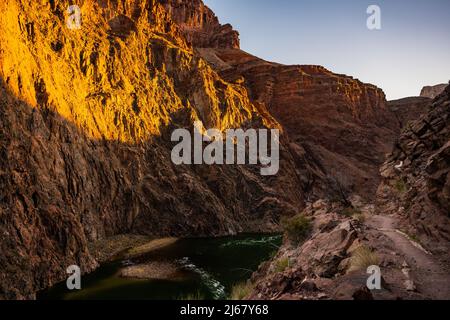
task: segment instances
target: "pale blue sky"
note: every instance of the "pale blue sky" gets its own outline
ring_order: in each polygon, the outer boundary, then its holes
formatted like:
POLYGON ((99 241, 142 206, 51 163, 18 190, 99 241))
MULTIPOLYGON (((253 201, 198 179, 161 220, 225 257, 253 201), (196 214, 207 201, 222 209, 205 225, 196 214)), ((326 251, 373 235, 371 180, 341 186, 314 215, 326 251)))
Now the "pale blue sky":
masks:
POLYGON ((241 33, 241 46, 243 50, 267 60, 288 64, 317 64, 325 66, 333 72, 347 74, 366 82, 375 84, 383 89, 389 99, 418 95, 423 86, 446 83, 450 80, 450 0, 282 0, 203 0, 218 16, 222 23, 230 23, 241 33), (366 27, 367 6, 375 4, 381 8, 382 17, 382 30, 371 31, 366 27))

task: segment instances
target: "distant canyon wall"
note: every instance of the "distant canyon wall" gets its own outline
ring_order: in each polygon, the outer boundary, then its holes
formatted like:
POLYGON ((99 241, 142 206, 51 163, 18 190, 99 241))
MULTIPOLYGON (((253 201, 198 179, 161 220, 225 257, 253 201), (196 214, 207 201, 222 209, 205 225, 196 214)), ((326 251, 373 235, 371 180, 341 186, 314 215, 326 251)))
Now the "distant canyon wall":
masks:
POLYGON ((420 96, 428 98, 433 99, 440 95, 444 91, 448 84, 438 84, 440 85, 431 86, 427 86, 422 89, 420 96))

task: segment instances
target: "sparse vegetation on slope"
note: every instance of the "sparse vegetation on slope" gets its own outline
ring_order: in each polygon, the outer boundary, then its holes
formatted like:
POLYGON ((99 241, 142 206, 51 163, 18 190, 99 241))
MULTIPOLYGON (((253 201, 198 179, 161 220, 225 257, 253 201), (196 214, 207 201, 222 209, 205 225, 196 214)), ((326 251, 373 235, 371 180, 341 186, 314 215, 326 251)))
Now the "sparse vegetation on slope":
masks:
POLYGON ((365 246, 361 246, 355 250, 352 254, 350 261, 350 266, 349 270, 352 271, 361 270, 365 270, 370 266, 375 265, 379 265, 379 258, 378 256, 374 251, 369 248, 365 246))
POLYGON ((311 222, 303 213, 298 215, 291 218, 283 218, 281 222, 283 228, 286 236, 294 244, 298 244, 305 240, 308 236, 311 230, 311 222))
POLYGON ((242 282, 244 283, 239 283, 233 286, 233 287, 231 291, 230 300, 242 300, 248 296, 252 291, 253 289, 253 285, 249 282, 242 282))

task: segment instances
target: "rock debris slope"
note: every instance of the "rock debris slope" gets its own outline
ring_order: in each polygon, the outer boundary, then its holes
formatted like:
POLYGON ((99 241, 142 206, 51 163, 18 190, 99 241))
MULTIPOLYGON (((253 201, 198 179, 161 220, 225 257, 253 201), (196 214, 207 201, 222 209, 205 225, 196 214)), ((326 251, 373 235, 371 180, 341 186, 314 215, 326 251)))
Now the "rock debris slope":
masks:
MULTIPOLYGON (((308 205, 302 213, 310 222, 311 229, 302 243, 293 243, 288 236, 275 257, 261 266, 252 279, 253 292, 246 298, 255 299, 352 299, 364 300, 381 299, 450 299, 450 185, 450 156, 449 152, 450 138, 450 86, 427 107, 424 115, 406 125, 381 170, 382 179, 375 204, 366 203, 355 197, 350 198, 351 208, 345 208, 339 203, 321 200, 308 205), (382 289, 369 291, 366 286, 367 278, 366 269, 372 265, 379 265, 382 277, 382 289)), ((417 102, 415 98, 400 103, 417 102)), ((410 109, 416 109, 414 103, 410 109)))

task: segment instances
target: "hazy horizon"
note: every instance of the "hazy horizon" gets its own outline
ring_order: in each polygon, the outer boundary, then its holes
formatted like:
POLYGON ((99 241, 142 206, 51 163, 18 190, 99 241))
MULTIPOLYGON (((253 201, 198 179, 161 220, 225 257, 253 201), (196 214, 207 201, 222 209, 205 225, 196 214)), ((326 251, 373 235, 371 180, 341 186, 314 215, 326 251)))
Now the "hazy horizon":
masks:
POLYGON ((450 80, 450 41, 448 41, 450 26, 450 1, 446 0, 421 1, 417 0, 379 1, 360 1, 344 0, 340 1, 320 0, 225 0, 203 0, 216 14, 222 23, 230 23, 240 34, 242 49, 264 59, 285 64, 314 64, 321 65, 336 73, 350 75, 364 82, 373 84, 383 89, 389 100, 418 95, 424 86, 446 83, 450 80), (368 30, 366 23, 369 16, 366 12, 368 5, 377 4, 381 9, 381 30, 368 30))

